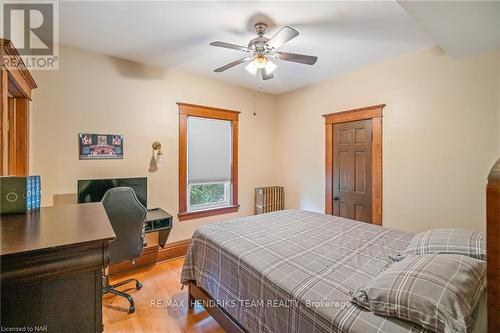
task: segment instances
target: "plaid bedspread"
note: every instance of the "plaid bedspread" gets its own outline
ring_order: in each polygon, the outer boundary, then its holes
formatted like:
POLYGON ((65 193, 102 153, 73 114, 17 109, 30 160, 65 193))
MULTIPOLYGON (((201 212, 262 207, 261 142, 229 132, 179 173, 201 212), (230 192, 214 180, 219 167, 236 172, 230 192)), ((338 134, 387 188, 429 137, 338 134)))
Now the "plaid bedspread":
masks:
POLYGON ((194 233, 184 265, 181 278, 183 284, 193 281, 205 290, 249 332, 267 332, 271 333, 292 332, 308 333, 313 332, 344 332, 359 333, 382 332, 426 332, 422 327, 404 321, 379 316, 350 303, 350 293, 385 267, 390 261, 389 255, 394 255, 409 243, 412 234, 332 216, 297 210, 286 210, 202 226, 194 233))

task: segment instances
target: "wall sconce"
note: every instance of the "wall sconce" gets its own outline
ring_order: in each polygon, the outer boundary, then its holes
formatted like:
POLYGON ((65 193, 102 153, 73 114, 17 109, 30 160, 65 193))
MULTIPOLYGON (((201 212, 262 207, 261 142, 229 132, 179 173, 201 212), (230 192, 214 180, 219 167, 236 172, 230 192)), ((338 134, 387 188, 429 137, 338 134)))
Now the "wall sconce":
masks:
POLYGON ((153 156, 156 160, 157 163, 160 164, 164 161, 164 158, 161 149, 161 143, 157 141, 154 141, 152 145, 153 152, 153 156), (156 156, 155 154, 156 151, 156 156))
POLYGON ((150 161, 149 172, 153 173, 157 171, 158 171, 158 165, 162 163, 164 159, 161 149, 161 143, 157 141, 153 142, 152 147, 153 151, 152 152, 152 156, 150 161))

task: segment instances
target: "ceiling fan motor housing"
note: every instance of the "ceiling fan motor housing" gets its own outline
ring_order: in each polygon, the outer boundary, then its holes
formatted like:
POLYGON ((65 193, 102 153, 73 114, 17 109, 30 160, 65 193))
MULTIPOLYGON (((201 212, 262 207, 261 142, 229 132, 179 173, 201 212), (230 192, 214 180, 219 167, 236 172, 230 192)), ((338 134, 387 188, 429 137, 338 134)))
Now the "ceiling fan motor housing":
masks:
POLYGON ((265 44, 270 40, 267 38, 262 36, 258 36, 250 41, 247 48, 254 49, 257 54, 263 54, 266 49, 265 44))
POLYGON ((255 30, 258 35, 259 36, 253 39, 249 42, 248 47, 255 50, 256 54, 263 54, 266 50, 265 44, 270 40, 262 35, 266 34, 265 33, 267 29, 267 24, 263 23, 256 23, 254 27, 255 30))
POLYGON ((254 25, 254 29, 259 36, 263 36, 265 33, 267 29, 267 24, 263 23, 257 23, 254 25))

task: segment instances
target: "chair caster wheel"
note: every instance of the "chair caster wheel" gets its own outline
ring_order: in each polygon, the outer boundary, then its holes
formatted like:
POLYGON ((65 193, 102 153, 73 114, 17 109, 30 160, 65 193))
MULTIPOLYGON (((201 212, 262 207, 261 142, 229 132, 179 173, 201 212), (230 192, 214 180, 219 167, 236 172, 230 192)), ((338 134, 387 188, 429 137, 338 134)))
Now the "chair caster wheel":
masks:
POLYGON ((130 314, 135 312, 135 306, 133 305, 131 305, 128 310, 129 315, 130 314))
POLYGON ((136 289, 139 290, 144 286, 139 282, 137 282, 136 285, 136 289))

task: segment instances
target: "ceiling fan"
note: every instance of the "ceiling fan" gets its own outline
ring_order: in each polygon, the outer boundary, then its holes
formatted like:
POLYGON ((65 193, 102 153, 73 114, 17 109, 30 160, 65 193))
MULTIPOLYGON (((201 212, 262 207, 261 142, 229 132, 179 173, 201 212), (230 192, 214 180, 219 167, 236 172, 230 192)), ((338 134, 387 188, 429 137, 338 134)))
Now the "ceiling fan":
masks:
POLYGON ((268 26, 264 23, 256 23, 254 28, 258 36, 250 41, 247 47, 218 41, 209 44, 213 46, 231 49, 241 51, 247 53, 248 55, 225 65, 214 70, 215 72, 219 73, 238 65, 251 60, 246 67, 246 70, 255 76, 259 70, 264 81, 274 77, 272 73, 278 66, 272 60, 276 59, 310 65, 316 64, 317 57, 307 55, 277 51, 277 49, 299 35, 298 31, 290 27, 286 26, 269 39, 264 36, 268 26))

